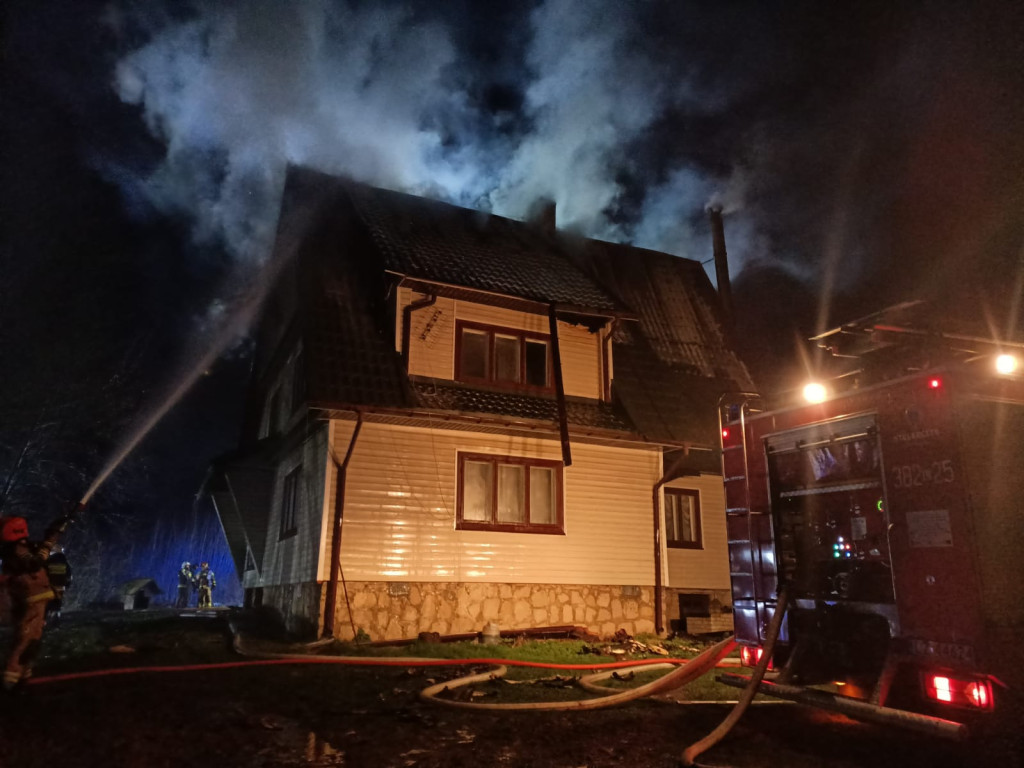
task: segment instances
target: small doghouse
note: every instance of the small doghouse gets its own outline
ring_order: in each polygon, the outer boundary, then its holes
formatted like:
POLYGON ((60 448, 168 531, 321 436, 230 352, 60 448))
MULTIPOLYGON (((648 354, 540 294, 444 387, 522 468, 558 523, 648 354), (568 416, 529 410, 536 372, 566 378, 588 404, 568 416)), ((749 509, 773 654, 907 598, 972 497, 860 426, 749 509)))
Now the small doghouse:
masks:
POLYGON ((153 578, 139 578, 123 583, 118 591, 120 600, 125 610, 140 610, 148 608, 152 598, 163 593, 153 578))

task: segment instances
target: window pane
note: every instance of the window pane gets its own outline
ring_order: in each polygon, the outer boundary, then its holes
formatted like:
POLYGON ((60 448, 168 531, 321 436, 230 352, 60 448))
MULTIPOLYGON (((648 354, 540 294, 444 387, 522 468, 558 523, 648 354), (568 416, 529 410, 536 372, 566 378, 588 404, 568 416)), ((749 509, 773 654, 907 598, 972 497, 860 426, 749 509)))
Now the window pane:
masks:
POLYGON ((536 524, 556 524, 556 506, 554 494, 554 472, 551 468, 543 467, 531 467, 530 472, 530 522, 536 524))
POLYGON ((526 523, 525 496, 525 476, 524 467, 517 465, 499 465, 498 484, 498 508, 497 521, 503 523, 526 523))
POLYGON ((687 542, 694 542, 693 518, 692 501, 691 497, 684 497, 680 500, 683 502, 681 510, 679 532, 680 540, 687 542))
POLYGON ((490 522, 492 518, 492 499, 493 465, 489 463, 466 461, 464 465, 463 516, 464 520, 490 522))
POLYGON ((546 387, 548 383, 547 364, 547 343, 542 341, 526 340, 526 383, 532 386, 546 387))
POLYGON ((495 379, 499 381, 520 382, 520 339, 513 337, 495 336, 495 379))
POLYGON ((666 541, 671 542, 678 540, 678 527, 677 523, 678 505, 677 501, 678 497, 675 494, 665 493, 665 509, 666 541))
POLYGON ((461 342, 461 350, 460 369, 462 377, 479 378, 487 378, 489 365, 488 354, 488 334, 481 332, 463 329, 461 342))

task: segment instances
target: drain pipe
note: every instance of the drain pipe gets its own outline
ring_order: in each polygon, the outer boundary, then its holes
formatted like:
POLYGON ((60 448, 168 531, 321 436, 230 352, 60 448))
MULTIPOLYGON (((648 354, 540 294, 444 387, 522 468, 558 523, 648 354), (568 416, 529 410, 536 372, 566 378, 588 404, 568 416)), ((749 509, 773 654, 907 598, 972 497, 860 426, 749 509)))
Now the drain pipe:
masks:
POLYGON ((653 526, 654 534, 654 571, 655 625, 656 633, 661 634, 664 630, 664 626, 662 560, 661 491, 664 484, 675 477, 677 471, 689 454, 689 444, 683 447, 683 453, 677 457, 669 469, 654 485, 652 491, 653 526))
POLYGON ((403 308, 402 337, 402 345, 401 352, 404 368, 408 373, 410 360, 411 336, 411 317, 413 312, 422 309, 429 307, 435 304, 437 300, 437 295, 431 294, 424 299, 410 303, 403 308))
POLYGON ((606 402, 611 402, 612 398, 611 390, 612 384, 612 338, 618 323, 618 318, 612 318, 609 324, 607 334, 602 343, 603 363, 603 374, 602 389, 603 397, 606 402))
MULTIPOLYGON (((334 515, 333 516, 330 576, 328 583, 324 616, 324 637, 333 637, 339 574, 341 573, 340 556, 341 550, 342 527, 344 512, 344 500, 348 466, 361 430, 363 415, 361 411, 357 411, 357 421, 344 460, 339 464, 332 447, 329 452, 336 471, 334 515)), ((344 590, 346 603, 354 637, 356 633, 346 586, 344 590)))
POLYGON ((567 415, 559 346, 557 322, 556 305, 552 302, 549 306, 549 324, 556 393, 558 416, 563 462, 565 467, 571 466, 572 461, 567 421, 567 415))

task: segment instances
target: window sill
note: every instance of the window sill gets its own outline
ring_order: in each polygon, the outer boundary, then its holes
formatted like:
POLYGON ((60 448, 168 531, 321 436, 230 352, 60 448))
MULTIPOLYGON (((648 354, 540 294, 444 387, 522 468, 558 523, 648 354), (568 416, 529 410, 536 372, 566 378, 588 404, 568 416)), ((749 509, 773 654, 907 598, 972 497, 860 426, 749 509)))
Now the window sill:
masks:
POLYGON ((493 532, 556 535, 565 535, 564 529, 558 525, 534 525, 512 524, 496 524, 467 521, 457 521, 455 530, 463 530, 493 532))
POLYGON ((675 542, 669 541, 666 546, 669 548, 678 549, 703 550, 704 548, 701 543, 691 542, 675 542))

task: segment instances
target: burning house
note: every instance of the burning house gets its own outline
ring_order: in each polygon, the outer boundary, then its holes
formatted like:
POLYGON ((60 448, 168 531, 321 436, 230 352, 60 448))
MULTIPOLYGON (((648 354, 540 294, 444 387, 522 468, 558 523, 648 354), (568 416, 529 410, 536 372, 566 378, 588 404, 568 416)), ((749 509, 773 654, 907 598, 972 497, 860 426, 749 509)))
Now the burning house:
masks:
POLYGON ((241 445, 212 468, 205 490, 213 497, 249 604, 271 605, 285 614, 291 629, 349 638, 361 630, 377 640, 476 631, 493 621, 503 629, 580 624, 597 633, 662 631, 709 603, 729 604, 729 571, 716 415, 720 393, 751 389, 748 372, 730 347, 718 298, 699 262, 647 250, 564 235, 554 228, 553 209, 533 222, 519 222, 292 167, 283 197, 274 257, 283 267, 261 315, 241 445))

